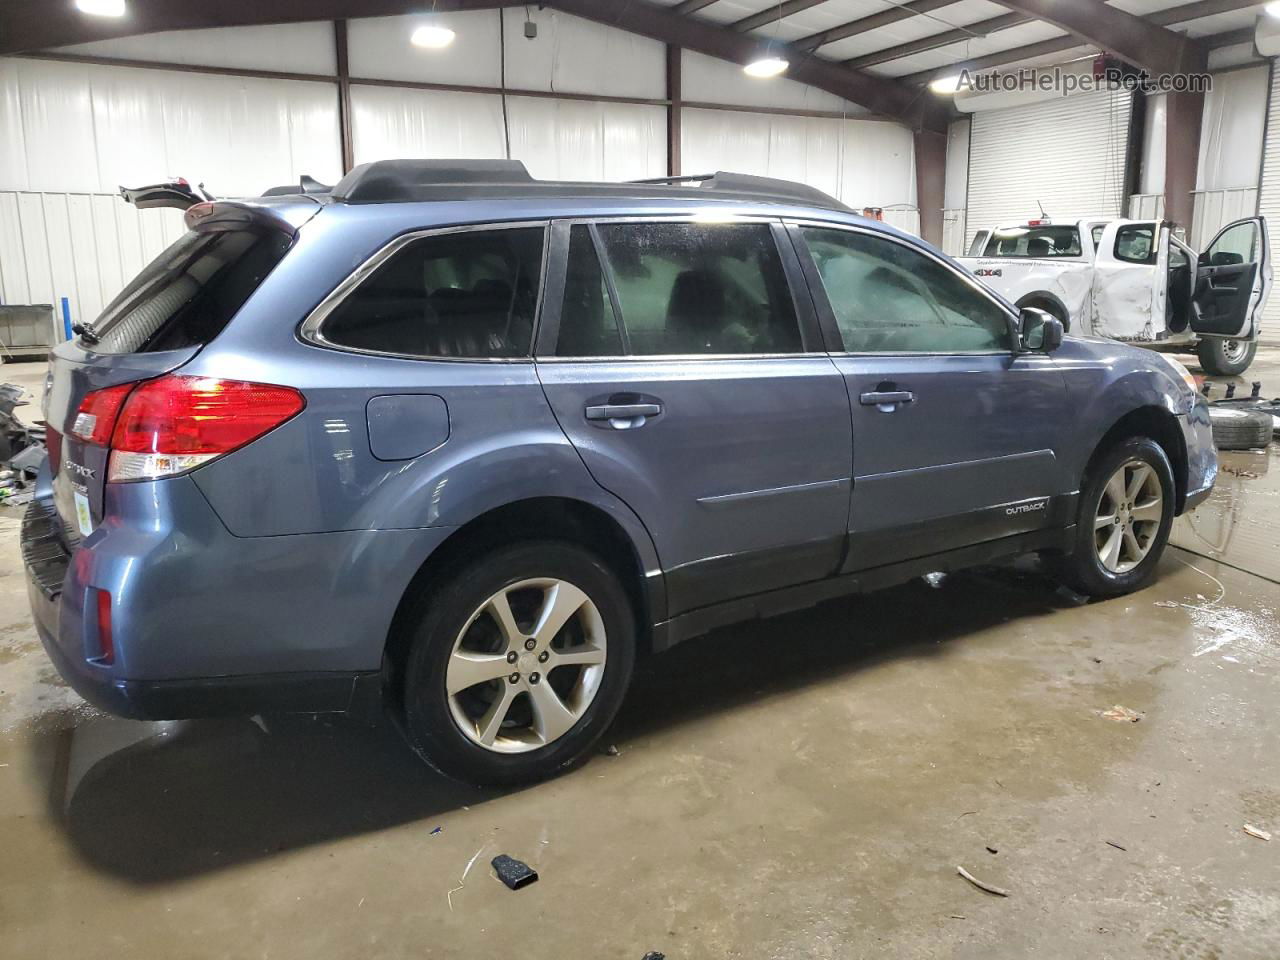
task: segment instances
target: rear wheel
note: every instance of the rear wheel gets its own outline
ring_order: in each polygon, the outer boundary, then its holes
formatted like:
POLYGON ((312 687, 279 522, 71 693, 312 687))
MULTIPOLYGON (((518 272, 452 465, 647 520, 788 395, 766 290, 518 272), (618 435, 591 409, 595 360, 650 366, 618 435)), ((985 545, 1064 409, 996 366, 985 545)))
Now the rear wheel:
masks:
POLYGON ((1081 494, 1075 545, 1063 564, 1063 579, 1083 594, 1101 597, 1114 596, 1140 589, 1150 582, 1168 539, 1174 515, 1176 490, 1169 460, 1162 448, 1148 437, 1127 438, 1098 457, 1087 476, 1081 494))
POLYGON ((629 684, 634 658, 634 619, 625 592, 610 569, 592 553, 566 543, 544 541, 511 546, 474 561, 433 592, 416 620, 404 674, 404 720, 411 746, 434 768, 457 779, 482 784, 512 784, 542 779, 563 770, 584 754, 612 721, 629 684))
POLYGON ((1243 374, 1253 362, 1257 348, 1257 341, 1238 340, 1213 337, 1201 338, 1197 346, 1197 354, 1202 368, 1206 374, 1217 376, 1237 376, 1243 374))

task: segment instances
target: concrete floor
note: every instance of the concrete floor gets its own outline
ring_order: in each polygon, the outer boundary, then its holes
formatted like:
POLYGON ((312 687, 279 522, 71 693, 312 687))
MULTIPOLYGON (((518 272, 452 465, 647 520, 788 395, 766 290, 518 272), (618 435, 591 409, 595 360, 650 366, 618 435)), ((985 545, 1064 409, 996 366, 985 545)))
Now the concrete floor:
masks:
MULTIPOLYGON (((1280 758, 1273 739, 1280 661, 1280 460, 1270 455, 1227 455, 1216 496, 1179 525, 1156 586, 1129 598, 1081 605, 1029 567, 954 575, 936 589, 918 583, 696 640, 644 666, 609 741, 618 748, 555 782, 503 794, 457 787, 419 767, 392 730, 310 718, 139 724, 102 717, 59 683, 28 622, 14 511, 0 511, 0 956, 18 958, 614 957, 633 960, 654 949, 672 958, 1039 957, 1267 958, 1280 957, 1280 758), (501 851, 533 863, 541 881, 513 894, 492 877, 487 861, 501 851), (1011 893, 1006 900, 978 891, 955 873, 957 865, 1011 893), (1103 717, 1114 704, 1139 712, 1140 723, 1103 717), (1269 844, 1243 833, 1246 822, 1277 835, 1269 844)), ((1249 375, 1280 395, 1280 348, 1271 348, 1249 375)))

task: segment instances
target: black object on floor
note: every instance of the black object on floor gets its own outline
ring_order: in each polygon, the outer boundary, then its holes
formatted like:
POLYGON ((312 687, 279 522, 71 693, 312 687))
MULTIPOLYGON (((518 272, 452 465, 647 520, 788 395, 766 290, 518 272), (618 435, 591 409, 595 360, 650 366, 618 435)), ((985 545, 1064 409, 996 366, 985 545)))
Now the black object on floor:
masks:
POLYGON ((498 877, 510 890, 516 890, 538 880, 538 873, 523 862, 506 855, 498 855, 490 861, 498 877))

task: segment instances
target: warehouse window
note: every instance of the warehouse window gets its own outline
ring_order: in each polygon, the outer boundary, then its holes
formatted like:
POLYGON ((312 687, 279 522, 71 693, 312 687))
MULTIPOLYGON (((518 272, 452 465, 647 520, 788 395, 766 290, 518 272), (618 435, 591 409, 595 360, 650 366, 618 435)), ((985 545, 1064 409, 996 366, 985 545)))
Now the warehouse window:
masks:
MULTIPOLYGON (((625 352, 635 355, 705 355, 797 353, 803 348, 791 292, 768 224, 610 223, 597 228, 611 274, 622 321, 625 352)), ((607 355, 618 351, 618 336, 606 289, 596 278, 599 267, 586 228, 574 228, 558 351, 560 355, 607 355)))
POLYGON ((515 358, 529 356, 540 278, 544 231, 542 227, 440 234, 414 240, 393 255, 343 301, 324 321, 321 332, 325 341, 338 346, 406 356, 469 359, 515 358))
POLYGON ((809 227, 803 233, 831 304, 847 352, 862 353, 960 353, 1005 351, 1011 348, 1008 314, 954 271, 901 243, 862 233, 809 227))

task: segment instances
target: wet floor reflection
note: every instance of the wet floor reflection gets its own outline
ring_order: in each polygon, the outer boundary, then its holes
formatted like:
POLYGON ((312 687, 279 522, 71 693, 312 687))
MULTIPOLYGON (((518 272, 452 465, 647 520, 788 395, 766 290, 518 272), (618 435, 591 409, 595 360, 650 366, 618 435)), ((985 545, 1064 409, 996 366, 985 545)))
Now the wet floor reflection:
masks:
MULTIPOLYGON (((64 727, 48 716, 27 738, 27 769, 49 771, 50 819, 62 824, 79 856, 95 869, 140 884, 154 884, 215 871, 312 845, 432 818, 465 805, 480 804, 500 793, 459 785, 434 774, 412 755, 390 722, 374 728, 337 718, 302 717, 142 723, 99 716, 70 718, 64 727)), ((1029 564, 1016 569, 988 569, 948 577, 937 589, 918 583, 720 632, 641 663, 633 688, 608 741, 621 745, 658 731, 897 658, 934 656, 953 643, 1009 620, 1030 621, 1076 603, 1029 564)))
POLYGON ((1210 498, 1193 512, 1177 519, 1171 542, 1192 552, 1221 561, 1239 569, 1280 582, 1280 447, 1273 442, 1265 451, 1221 452, 1219 477, 1210 498))

